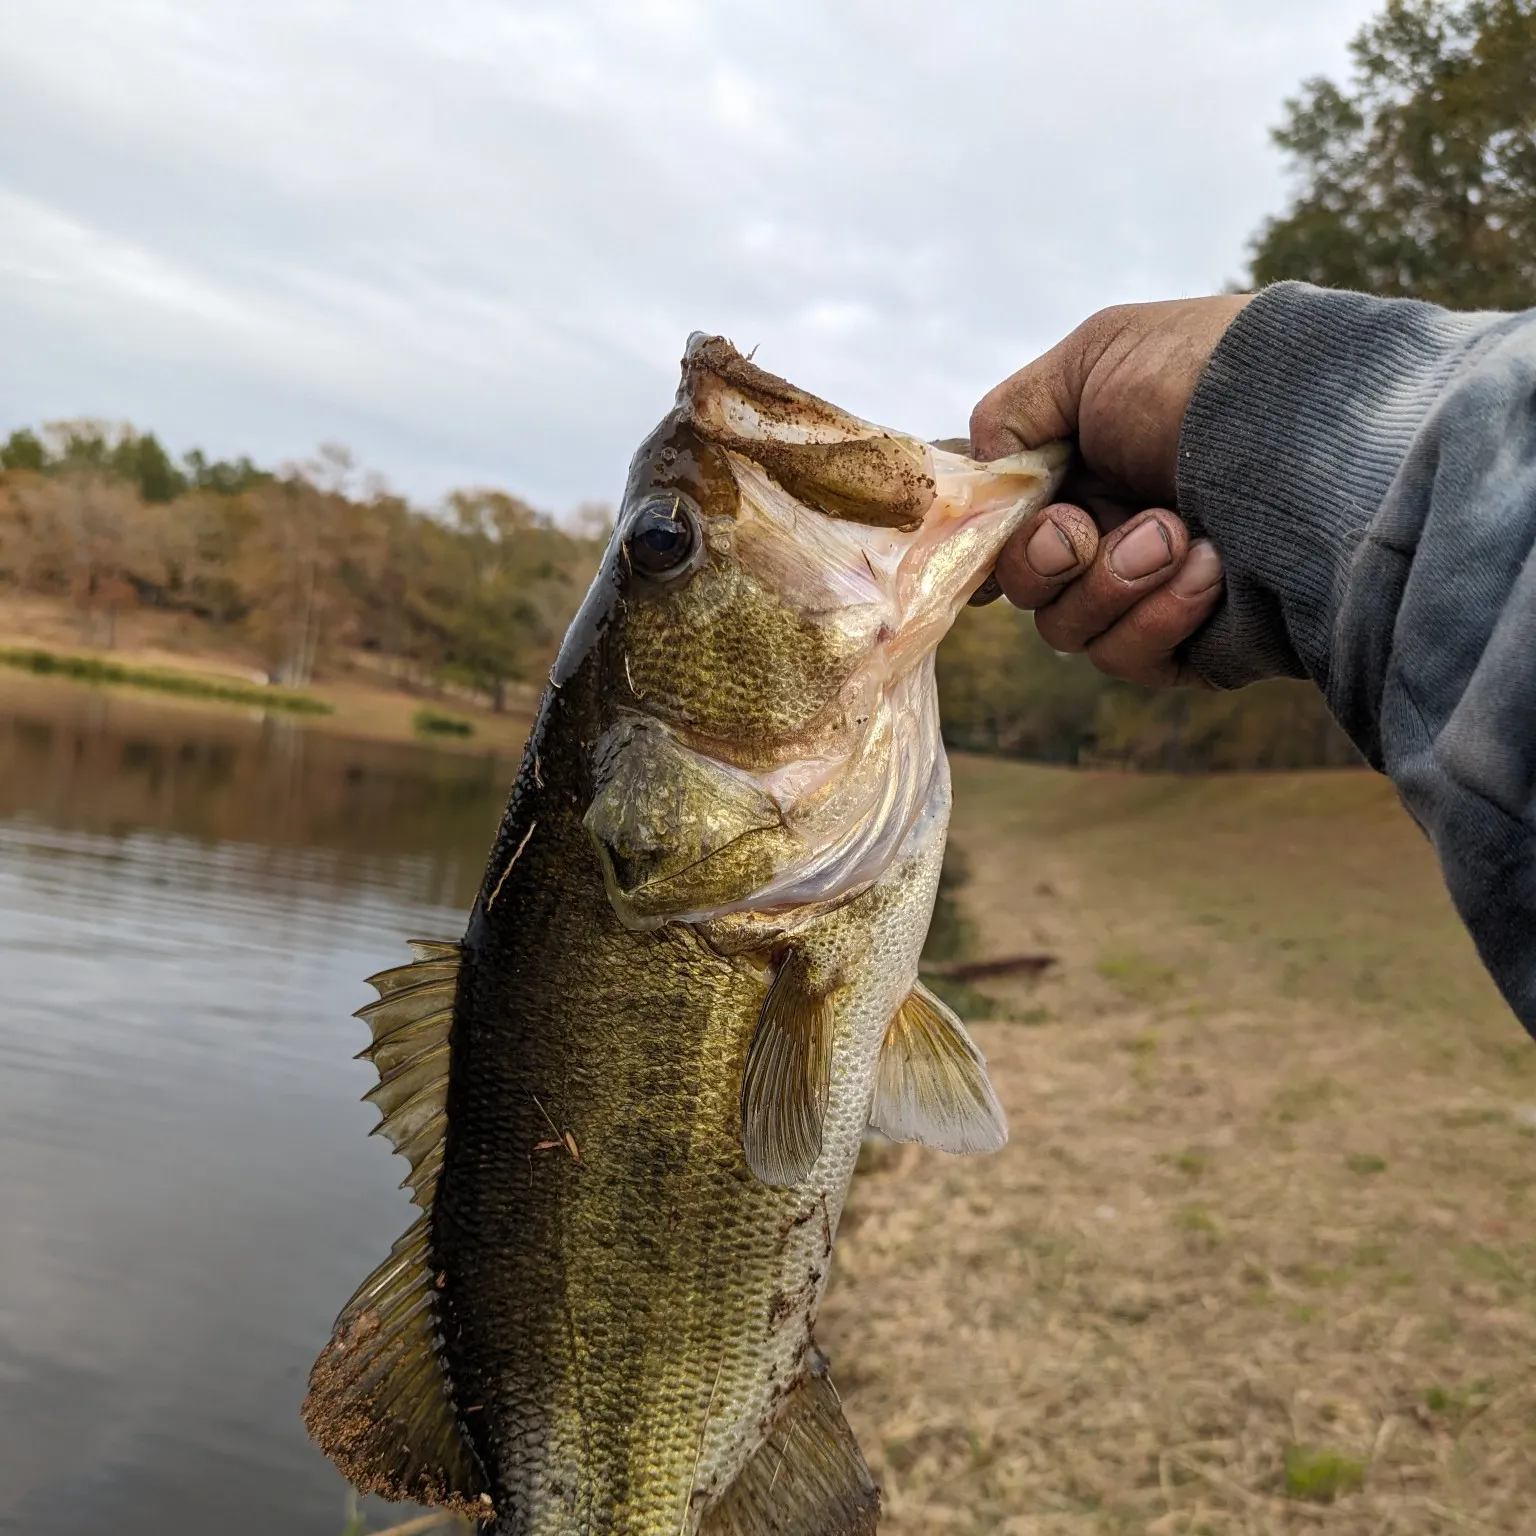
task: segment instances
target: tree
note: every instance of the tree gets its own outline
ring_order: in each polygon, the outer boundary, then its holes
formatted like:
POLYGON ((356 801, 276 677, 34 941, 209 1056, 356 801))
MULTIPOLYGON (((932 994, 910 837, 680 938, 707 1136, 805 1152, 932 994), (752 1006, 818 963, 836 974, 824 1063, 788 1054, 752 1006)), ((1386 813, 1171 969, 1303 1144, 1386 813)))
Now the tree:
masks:
POLYGON ((1454 307, 1517 309, 1536 305, 1536 0, 1392 0, 1352 43, 1353 77, 1347 90, 1322 77, 1307 81, 1273 137, 1303 176, 1302 190, 1288 213, 1265 223, 1253 246, 1252 278, 1256 286, 1288 277, 1391 296, 1413 296, 1454 307))
POLYGON ((4 444, 0 446, 0 468, 7 470, 20 470, 40 473, 46 468, 48 461, 47 451, 41 439, 29 429, 21 428, 12 432, 4 444))
POLYGON ((187 479, 175 465, 164 448, 153 434, 137 435, 129 431, 113 449, 109 463, 110 472, 136 486, 142 499, 149 503, 167 503, 187 489, 187 479))
POLYGON ((447 501, 456 521, 457 576, 451 601, 442 605, 447 672, 490 696, 496 709, 505 708, 508 682, 531 682, 548 666, 581 589, 573 580, 570 551, 581 542, 556 529, 551 519, 512 495, 492 490, 454 492, 447 501))

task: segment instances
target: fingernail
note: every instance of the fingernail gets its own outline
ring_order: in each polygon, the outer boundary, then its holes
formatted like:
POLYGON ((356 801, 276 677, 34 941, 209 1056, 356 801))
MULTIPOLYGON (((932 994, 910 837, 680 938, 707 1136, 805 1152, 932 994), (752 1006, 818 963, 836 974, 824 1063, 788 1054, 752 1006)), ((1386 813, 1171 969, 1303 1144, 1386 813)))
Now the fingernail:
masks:
POLYGON ((1138 580, 1165 567, 1172 558, 1171 546, 1160 521, 1154 518, 1144 522, 1123 538, 1109 555, 1109 567, 1115 575, 1126 581, 1138 580))
POLYGON ((1043 577, 1055 577, 1064 573, 1079 563, 1077 553, 1064 533, 1054 522, 1047 520, 1030 539, 1025 549, 1026 562, 1036 574, 1043 577))
POLYGON ((1183 565, 1168 584, 1174 592, 1183 597, 1195 597, 1207 591, 1222 579, 1223 567, 1218 552, 1209 540, 1199 540, 1190 547, 1183 565))

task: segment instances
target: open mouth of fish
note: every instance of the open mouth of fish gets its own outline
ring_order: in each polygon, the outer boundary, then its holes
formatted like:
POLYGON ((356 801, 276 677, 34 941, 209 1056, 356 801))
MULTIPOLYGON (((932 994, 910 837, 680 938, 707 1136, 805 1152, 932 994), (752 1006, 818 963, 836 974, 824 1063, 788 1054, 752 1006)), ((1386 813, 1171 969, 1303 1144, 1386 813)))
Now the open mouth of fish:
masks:
POLYGON ((383 1131, 406 1159, 419 1218, 347 1304, 312 1373, 304 1415, 314 1437, 359 1488, 459 1509, 506 1536, 829 1536, 874 1530, 879 1498, 812 1337, 842 1204, 866 1128, 959 1153, 997 1150, 1007 1122, 964 1024, 916 978, 943 853, 950 801, 933 668, 934 650, 1011 535, 1053 492, 1066 458, 1059 446, 989 464, 860 420, 759 369, 720 337, 690 338, 674 407, 635 455, 611 545, 561 649, 463 940, 418 942, 415 962, 372 978, 380 999, 366 1009, 383 1131))

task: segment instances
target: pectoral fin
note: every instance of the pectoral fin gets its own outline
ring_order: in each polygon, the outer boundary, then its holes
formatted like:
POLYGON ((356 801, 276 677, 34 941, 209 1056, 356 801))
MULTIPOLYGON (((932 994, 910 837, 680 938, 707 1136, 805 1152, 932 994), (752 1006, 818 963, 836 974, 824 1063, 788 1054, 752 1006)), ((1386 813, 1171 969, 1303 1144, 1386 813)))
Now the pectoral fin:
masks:
POLYGON ((879 1062, 870 1125, 894 1141, 914 1141, 952 1153, 993 1152, 1005 1145, 1008 1136, 1006 1118, 988 1078, 984 1058, 953 1011, 921 983, 916 985, 889 1024, 879 1062))
POLYGON ((803 1181, 820 1154, 830 1081, 832 1016, 829 994, 813 991, 803 958, 792 949, 779 964, 748 1052, 741 1095, 743 1149, 751 1171, 765 1184, 783 1188, 803 1181))
POLYGON ((879 1493, 846 1420, 822 1359, 792 1392, 771 1433, 718 1501, 705 1513, 699 1528, 700 1536, 874 1536, 879 1514, 879 1493))

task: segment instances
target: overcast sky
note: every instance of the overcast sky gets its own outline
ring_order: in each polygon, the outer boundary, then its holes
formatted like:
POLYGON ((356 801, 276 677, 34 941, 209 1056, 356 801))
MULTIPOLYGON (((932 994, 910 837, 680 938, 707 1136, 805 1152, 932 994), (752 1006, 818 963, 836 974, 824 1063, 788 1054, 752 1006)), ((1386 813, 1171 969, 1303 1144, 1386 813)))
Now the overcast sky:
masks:
POLYGON ((428 503, 456 484, 500 484, 556 511, 618 494, 629 453, 669 404, 687 332, 722 331, 774 370, 864 416, 927 436, 961 431, 974 398, 1101 304, 1214 290, 1244 271, 1247 238, 1286 199, 1285 171, 1266 134, 1303 76, 1344 71, 1346 42, 1375 6, 1352 0, 485 0, 6 0, 0 40, 0 427, 80 415, 131 420, 170 444, 279 463, 339 439, 394 486, 428 503))

